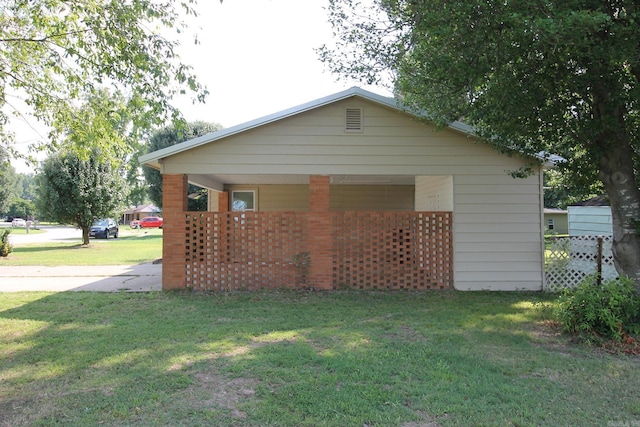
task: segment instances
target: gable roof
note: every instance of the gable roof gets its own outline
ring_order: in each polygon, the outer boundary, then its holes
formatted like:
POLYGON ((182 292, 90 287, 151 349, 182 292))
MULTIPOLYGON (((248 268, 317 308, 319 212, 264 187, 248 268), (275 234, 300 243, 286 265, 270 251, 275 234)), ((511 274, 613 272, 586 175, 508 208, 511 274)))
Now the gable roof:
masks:
MULTIPOLYGON (((394 98, 382 96, 358 87, 353 87, 346 90, 321 98, 269 115, 228 128, 217 131, 140 156, 139 160, 141 164, 158 165, 160 159, 174 155, 229 136, 237 134, 311 110, 356 96, 364 99, 396 110, 403 113, 412 114, 400 106, 399 102, 394 98)), ((472 127, 461 122, 455 121, 448 125, 449 128, 469 135, 474 135, 472 127)))
POLYGON ((161 209, 152 204, 144 204, 142 205, 138 205, 129 207, 128 209, 124 211, 124 214, 143 213, 156 213, 161 212, 161 209))
POLYGON ((574 207, 591 207, 610 206, 609 200, 607 195, 600 195, 589 199, 573 203, 568 206, 574 207))

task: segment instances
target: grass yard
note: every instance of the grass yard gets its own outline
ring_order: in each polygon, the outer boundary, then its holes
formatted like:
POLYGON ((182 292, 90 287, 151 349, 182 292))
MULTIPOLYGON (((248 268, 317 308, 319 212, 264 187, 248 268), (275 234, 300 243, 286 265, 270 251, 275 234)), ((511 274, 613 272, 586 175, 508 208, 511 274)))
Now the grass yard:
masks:
POLYGON ((548 325, 551 296, 529 293, 386 292, 266 292, 226 294, 153 293, 149 294, 39 293, 0 294, 0 426, 106 425, 113 426, 391 426, 410 427, 463 426, 623 426, 640 424, 640 359, 574 345, 548 325))
POLYGON ((87 248, 81 245, 81 234, 79 230, 77 241, 61 242, 35 243, 19 245, 14 245, 12 254, 5 258, 0 258, 0 265, 19 266, 40 265, 45 266, 68 265, 130 265, 152 261, 162 257, 162 229, 149 229, 133 230, 121 226, 119 239, 90 239, 90 244, 87 248))

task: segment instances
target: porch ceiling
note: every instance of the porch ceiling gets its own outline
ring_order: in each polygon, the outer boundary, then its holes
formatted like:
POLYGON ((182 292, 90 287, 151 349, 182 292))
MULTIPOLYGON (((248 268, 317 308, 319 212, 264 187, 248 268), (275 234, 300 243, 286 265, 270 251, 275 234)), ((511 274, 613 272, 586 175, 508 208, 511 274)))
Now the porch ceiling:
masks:
MULTIPOLYGON (((197 185, 208 188, 219 190, 219 185, 229 184, 236 185, 254 185, 277 184, 275 185, 309 184, 309 175, 233 175, 225 174, 195 175, 189 175, 189 181, 197 185)), ((415 176, 367 175, 331 175, 331 184, 338 185, 415 185, 415 176)))

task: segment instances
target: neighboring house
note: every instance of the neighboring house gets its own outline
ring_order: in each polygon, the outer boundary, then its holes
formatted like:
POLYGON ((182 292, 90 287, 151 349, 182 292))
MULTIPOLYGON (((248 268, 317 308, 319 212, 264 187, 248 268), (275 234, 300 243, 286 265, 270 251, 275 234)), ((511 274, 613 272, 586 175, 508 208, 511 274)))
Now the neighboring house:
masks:
POLYGON ((607 196, 597 196, 597 197, 573 204, 568 207, 569 234, 571 239, 569 270, 593 274, 597 269, 599 256, 602 270, 602 278, 606 280, 618 277, 614 262, 612 250, 612 241, 613 231, 611 210, 607 196))
POLYGON ((217 290, 291 287, 325 289, 355 288, 370 289, 541 290, 544 279, 541 164, 535 159, 504 155, 474 138, 470 127, 458 122, 438 131, 435 126, 400 109, 394 100, 355 87, 272 115, 206 135, 140 157, 140 163, 159 169, 163 176, 163 289, 188 288, 217 290), (209 189, 209 212, 186 212, 188 182, 209 189), (533 164, 534 174, 526 178, 514 178, 508 173, 533 164))
POLYGON ((156 206, 152 204, 145 204, 143 205, 138 205, 134 207, 131 207, 123 212, 122 217, 122 224, 126 225, 135 220, 139 220, 146 217, 150 216, 154 216, 158 215, 162 210, 156 206))
POLYGON ((611 209, 608 200, 605 196, 599 196, 591 199, 573 204, 567 207, 568 215, 569 235, 574 236, 613 236, 611 209))
POLYGON ((545 234, 549 233, 554 234, 560 235, 564 235, 568 234, 568 214, 567 210, 565 210, 554 208, 544 208, 544 220, 545 234))

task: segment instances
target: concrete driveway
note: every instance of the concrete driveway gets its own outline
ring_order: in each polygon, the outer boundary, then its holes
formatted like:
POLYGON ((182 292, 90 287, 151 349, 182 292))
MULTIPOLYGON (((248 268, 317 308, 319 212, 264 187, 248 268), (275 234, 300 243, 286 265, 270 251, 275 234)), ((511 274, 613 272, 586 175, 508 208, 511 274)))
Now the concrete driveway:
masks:
MULTIPOLYGON (((135 265, 101 266, 58 266, 54 267, 38 266, 4 266, 0 259, 0 292, 45 291, 53 292, 68 291, 125 292, 138 292, 161 291, 162 264, 147 263, 135 265)), ((14 247, 22 244, 55 241, 81 241, 81 231, 73 227, 40 227, 45 233, 17 235, 9 236, 14 247)))

